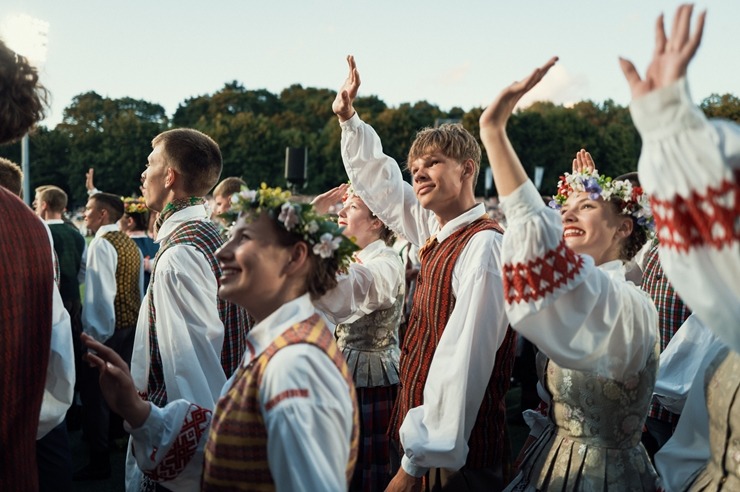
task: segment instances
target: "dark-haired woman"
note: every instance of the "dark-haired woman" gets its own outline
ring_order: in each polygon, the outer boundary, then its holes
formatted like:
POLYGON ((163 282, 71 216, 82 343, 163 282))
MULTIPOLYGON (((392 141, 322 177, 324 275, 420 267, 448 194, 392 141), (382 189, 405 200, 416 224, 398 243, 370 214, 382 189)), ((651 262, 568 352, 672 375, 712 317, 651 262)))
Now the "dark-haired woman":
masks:
POLYGON ((533 87, 556 62, 554 58, 525 79, 506 88, 480 117, 481 137, 487 151, 508 224, 503 246, 505 307, 512 326, 539 347, 544 356, 540 361, 540 382, 550 397, 546 426, 524 454, 519 473, 506 490, 547 491, 655 490, 657 477, 640 439, 657 373, 658 355, 657 313, 648 295, 624 278, 624 265, 644 242, 651 219, 644 195, 627 181, 614 181, 597 174, 586 151, 579 152, 574 163, 574 173, 561 178, 553 205, 561 214, 547 208, 526 174, 506 135, 506 123, 520 97, 533 87))

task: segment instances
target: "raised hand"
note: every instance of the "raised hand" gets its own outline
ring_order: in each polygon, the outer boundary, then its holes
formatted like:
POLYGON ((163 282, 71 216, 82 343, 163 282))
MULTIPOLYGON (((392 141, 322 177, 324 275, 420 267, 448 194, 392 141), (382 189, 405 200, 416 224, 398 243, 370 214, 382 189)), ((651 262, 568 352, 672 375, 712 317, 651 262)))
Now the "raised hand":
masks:
POLYGON ((338 93, 332 105, 333 112, 339 117, 340 121, 345 121, 349 119, 354 115, 355 111, 353 107, 353 102, 357 95, 358 90, 360 86, 360 77, 356 67, 355 61, 353 55, 348 55, 347 60, 349 68, 349 73, 338 93))
POLYGON ((327 214, 332 206, 343 201, 343 197, 349 188, 349 183, 343 183, 336 187, 315 197, 311 203, 319 214, 327 214))
POLYGON ((145 402, 138 394, 126 363, 115 351, 83 333, 81 338, 84 345, 95 353, 88 352, 83 356, 91 366, 99 370, 99 382, 102 393, 110 408, 126 420, 134 428, 141 426, 146 420, 150 411, 149 403, 145 402))
POLYGON ((663 15, 659 16, 656 23, 656 33, 654 54, 645 74, 645 79, 641 78, 632 62, 623 58, 619 58, 620 66, 630 87, 633 99, 640 97, 652 91, 669 85, 685 75, 689 63, 695 54, 700 44, 704 26, 706 11, 702 12, 698 17, 694 33, 690 35, 691 18, 693 11, 693 5, 689 4, 680 5, 675 14, 670 38, 666 39, 663 15))
POLYGON ((85 174, 86 182, 85 180, 86 189, 90 192, 95 189, 94 182, 94 168, 89 168, 88 172, 85 174))
POLYGON ((581 149, 573 160, 572 165, 572 169, 573 173, 579 173, 586 172, 592 173, 596 169, 594 161, 590 153, 582 149, 581 149))
POLYGON ((481 140, 487 152, 497 190, 502 197, 508 195, 529 179, 524 169, 506 134, 506 124, 518 101, 542 79, 558 60, 557 56, 553 57, 540 67, 536 69, 527 77, 506 87, 498 96, 483 112, 480 117, 480 134, 481 140))
POLYGON ((535 69, 529 76, 506 87, 498 96, 493 103, 488 106, 481 115, 479 121, 481 132, 483 134, 484 129, 500 129, 504 128, 518 101, 538 83, 555 64, 558 60, 558 57, 553 57, 540 67, 535 69))

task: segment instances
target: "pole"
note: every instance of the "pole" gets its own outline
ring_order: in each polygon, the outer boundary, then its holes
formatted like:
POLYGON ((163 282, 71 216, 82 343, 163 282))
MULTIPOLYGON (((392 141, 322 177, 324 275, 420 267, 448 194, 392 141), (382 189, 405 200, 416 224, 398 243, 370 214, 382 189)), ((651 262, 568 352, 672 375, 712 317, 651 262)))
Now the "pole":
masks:
POLYGON ((33 198, 30 191, 29 146, 29 137, 27 133, 23 137, 21 141, 22 166, 23 178, 23 198, 26 204, 30 206, 33 198))

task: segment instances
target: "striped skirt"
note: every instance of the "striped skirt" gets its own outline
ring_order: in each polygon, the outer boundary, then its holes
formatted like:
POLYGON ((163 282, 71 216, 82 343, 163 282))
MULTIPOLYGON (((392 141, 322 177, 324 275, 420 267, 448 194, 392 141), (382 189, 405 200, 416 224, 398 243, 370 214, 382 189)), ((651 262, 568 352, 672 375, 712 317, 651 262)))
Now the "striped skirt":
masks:
POLYGON ((360 414, 360 442, 358 458, 350 488, 351 492, 367 492, 384 491, 390 480, 390 444, 388 434, 388 428, 394 403, 397 393, 398 385, 390 386, 368 387, 357 388, 356 392, 360 414))

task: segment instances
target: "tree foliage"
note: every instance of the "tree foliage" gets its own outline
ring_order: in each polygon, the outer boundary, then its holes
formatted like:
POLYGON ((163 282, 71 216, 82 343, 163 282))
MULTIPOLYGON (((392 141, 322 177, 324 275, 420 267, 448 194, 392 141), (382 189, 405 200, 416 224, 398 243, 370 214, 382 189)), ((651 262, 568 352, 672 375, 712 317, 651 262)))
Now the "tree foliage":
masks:
MULTIPOLYGON (((252 188, 265 181, 271 185, 284 185, 285 147, 304 147, 308 148, 309 178, 304 193, 319 193, 346 180, 340 153, 341 131, 330 106, 336 94, 333 90, 292 85, 276 95, 264 89, 249 89, 233 80, 214 93, 192 97, 181 103, 170 120, 160 104, 129 98, 112 99, 93 92, 79 94, 65 110, 63 121, 53 129, 41 128, 31 136, 31 187, 54 183, 69 192, 71 205, 80 206, 87 200, 84 186, 85 172, 90 167, 96 168, 96 185, 101 189, 126 196, 137 192, 153 137, 169 128, 192 127, 212 136, 220 145, 224 162, 222 177, 242 176, 252 188)), ((509 126, 510 138, 530 176, 534 176, 534 168, 539 165, 545 169, 541 192, 545 195, 553 193, 558 176, 569 169, 574 155, 581 147, 590 151, 601 171, 613 177, 636 169, 641 143, 627 108, 608 100, 602 103, 582 101, 569 107, 541 101, 513 114, 509 126)), ((376 96, 365 96, 354 101, 361 118, 373 126, 382 140, 384 152, 397 160, 403 170, 406 165, 406 154, 418 130, 449 120, 458 121, 477 138, 479 131, 478 120, 483 108, 474 108, 467 112, 458 107, 445 111, 426 101, 389 106, 376 96)), ((700 106, 707 116, 727 118, 740 123, 740 99, 730 94, 712 94, 700 106)), ((20 163, 19 145, 0 147, 0 155, 20 163)), ((477 194, 484 194, 484 179, 479 179, 477 194)), ((483 152, 482 168, 489 165, 483 152)))

